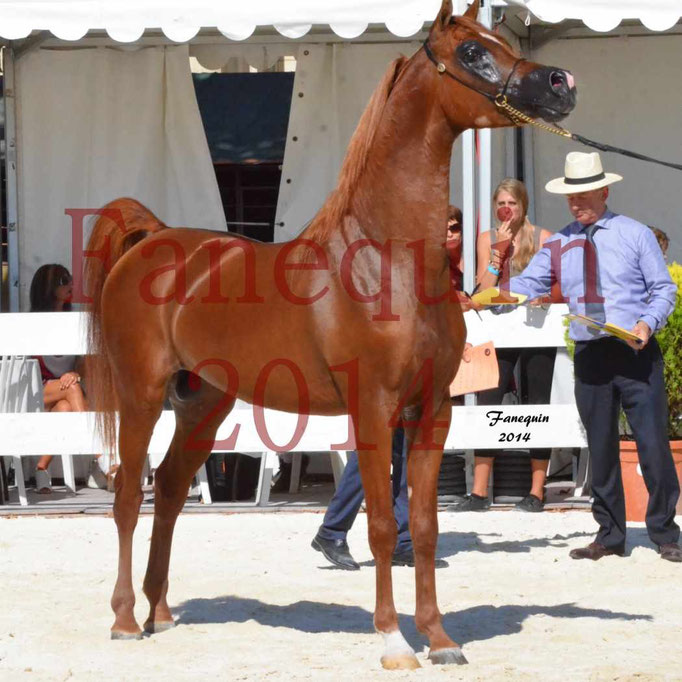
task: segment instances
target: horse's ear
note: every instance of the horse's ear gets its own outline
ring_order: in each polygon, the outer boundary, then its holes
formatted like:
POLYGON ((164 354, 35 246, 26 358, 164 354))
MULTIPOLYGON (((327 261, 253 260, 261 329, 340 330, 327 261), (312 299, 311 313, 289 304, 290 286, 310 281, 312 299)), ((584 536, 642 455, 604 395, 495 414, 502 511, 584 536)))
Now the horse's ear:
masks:
POLYGON ((480 4, 480 0, 474 0, 471 5, 470 4, 463 16, 475 21, 477 20, 480 4))
POLYGON ((443 0, 442 3, 441 8, 435 21, 433 28, 440 30, 446 29, 449 24, 453 14, 453 9, 452 0, 443 0))

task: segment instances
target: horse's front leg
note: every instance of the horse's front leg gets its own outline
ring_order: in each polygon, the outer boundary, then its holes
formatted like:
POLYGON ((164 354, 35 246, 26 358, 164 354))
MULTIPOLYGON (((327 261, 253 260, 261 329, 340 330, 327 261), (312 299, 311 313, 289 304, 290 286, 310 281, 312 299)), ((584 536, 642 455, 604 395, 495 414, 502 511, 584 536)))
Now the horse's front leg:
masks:
POLYGON ((381 662, 385 669, 413 669, 421 667, 413 650, 406 641, 399 629, 398 618, 393 599, 392 582, 392 559, 397 539, 397 527, 394 516, 390 477, 392 438, 392 431, 388 426, 389 414, 371 415, 368 410, 361 410, 362 430, 356 422, 356 436, 358 443, 375 443, 378 449, 358 449, 358 459, 366 500, 369 542, 376 566, 376 599, 374 619, 375 629, 384 637, 385 647, 381 662))
POLYGON ((423 416, 420 428, 407 428, 408 458, 409 523, 415 556, 416 604, 415 620, 417 629, 428 637, 430 646, 429 659, 436 664, 462 664, 467 663, 459 645, 448 636, 442 625, 442 620, 437 603, 435 579, 435 555, 438 532, 437 509, 437 485, 444 444, 451 422, 451 405, 448 397, 444 397, 442 404, 435 412, 435 422, 427 426, 423 416))

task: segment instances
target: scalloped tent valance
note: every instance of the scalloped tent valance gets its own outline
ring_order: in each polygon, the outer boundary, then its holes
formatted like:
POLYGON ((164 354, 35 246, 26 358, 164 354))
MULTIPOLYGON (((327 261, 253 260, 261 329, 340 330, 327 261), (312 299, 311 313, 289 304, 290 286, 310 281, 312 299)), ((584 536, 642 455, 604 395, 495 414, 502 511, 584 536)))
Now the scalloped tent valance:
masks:
MULTIPOLYGON (((0 38, 12 40, 26 38, 32 31, 47 30, 60 39, 72 41, 80 39, 90 30, 105 30, 112 39, 121 42, 133 42, 141 37, 145 30, 161 30, 171 41, 188 42, 203 28, 216 28, 230 40, 246 40, 258 26, 272 26, 288 39, 302 38, 314 25, 328 26, 341 37, 349 39, 361 35, 370 24, 384 24, 388 31, 399 37, 413 36, 435 17, 440 6, 440 0, 274 0, 260 0, 250 3, 215 0, 0 0, 0 38)), ((594 31, 609 31, 626 19, 638 19, 648 28, 654 31, 666 30, 678 22, 682 13, 681 0, 502 0, 493 0, 494 5, 524 7, 543 21, 558 22, 564 19, 580 19, 594 31)), ((461 12, 466 7, 466 0, 456 0, 455 5, 461 12)))
POLYGON ((517 6, 523 5, 540 20, 555 23, 568 19, 579 19, 592 30, 602 32, 613 30, 624 20, 639 20, 644 26, 653 31, 664 31, 675 25, 682 15, 682 2, 678 0, 508 0, 508 4, 517 6))
POLYGON ((440 0, 319 0, 259 0, 255 2, 226 2, 222 0, 42 0, 38 2, 23 0, 0 0, 0 37, 8 39, 23 39, 35 30, 46 30, 62 40, 79 40, 90 30, 105 30, 112 39, 121 42, 132 42, 140 38, 146 29, 161 29, 169 39, 180 43, 191 40, 201 28, 216 28, 230 40, 243 40, 249 37, 258 26, 273 26, 286 38, 301 38, 315 25, 327 25, 342 38, 353 38, 362 34, 369 24, 384 24, 389 31, 398 36, 410 36, 422 29, 424 22, 433 20, 440 7, 440 0))

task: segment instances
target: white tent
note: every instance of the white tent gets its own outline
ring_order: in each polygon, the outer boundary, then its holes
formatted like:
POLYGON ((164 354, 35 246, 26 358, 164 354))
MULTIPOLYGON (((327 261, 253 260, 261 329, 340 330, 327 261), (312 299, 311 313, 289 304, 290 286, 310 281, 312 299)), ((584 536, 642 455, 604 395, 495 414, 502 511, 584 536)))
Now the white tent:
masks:
MULTIPOLYGON (((255 3, 173 0, 0 0, 0 37, 6 38, 5 79, 12 308, 17 309, 37 264, 58 260, 70 264, 71 222, 64 209, 98 207, 115 196, 130 193, 147 202, 167 223, 222 228, 224 217, 189 76, 189 55, 216 68, 239 56, 264 68, 284 54, 299 58, 294 91, 306 95, 293 100, 284 166, 278 209, 279 239, 293 236, 312 215, 332 186, 349 135, 386 63, 397 53, 411 54, 424 36, 424 24, 435 16, 441 0, 263 1, 255 3)), ((682 37, 673 31, 653 36, 648 29, 662 30, 676 23, 682 11, 680 1, 515 0, 507 3, 495 0, 494 5, 507 6, 507 36, 540 62, 560 64, 576 71, 581 102, 568 126, 586 136, 676 160, 682 157, 679 132, 680 95, 674 86, 682 37), (530 11, 545 21, 582 18, 590 28, 609 29, 623 20, 638 19, 647 27, 625 25, 605 47, 591 31, 566 22, 539 42, 532 41, 537 20, 531 16, 531 31, 525 26, 530 11), (638 53, 633 36, 647 42, 647 50, 638 53), (599 74, 601 63, 609 65, 609 74, 599 74)), ((480 137, 480 167, 474 169, 473 136, 465 134, 453 166, 453 191, 473 226, 475 174, 481 227, 488 226, 491 182, 515 171, 522 157, 538 223, 557 229, 565 222, 561 207, 540 196, 545 178, 560 174, 566 142, 527 130, 522 148, 516 147, 513 133, 483 131, 480 137)), ((677 215, 673 200, 679 178, 672 172, 625 160, 617 167, 643 191, 621 195, 622 211, 670 230, 677 215)), ((493 11, 486 1, 482 18, 490 23, 493 11)))
POLYGON ((510 0, 514 4, 523 4, 538 18, 544 21, 555 23, 568 19, 580 19, 591 29, 602 32, 613 30, 624 20, 634 19, 638 20, 651 31, 662 31, 672 28, 679 20, 682 15, 682 2, 678 0, 510 0))
MULTIPOLYGON (((338 36, 351 39, 362 34, 370 24, 384 24, 387 30, 397 36, 406 37, 417 33, 425 22, 433 19, 440 5, 439 0, 331 0, 323 3, 318 0, 260 0, 254 3, 222 2, 215 0, 116 0, 43 0, 39 2, 23 0, 0 0, 0 37, 15 39, 25 38, 34 30, 48 30, 56 37, 71 41, 80 39, 90 30, 105 30, 113 40, 128 42, 138 40, 147 29, 161 29, 170 40, 181 42, 191 40, 203 27, 214 27, 231 40, 243 40, 249 37, 258 26, 274 26, 284 37, 301 38, 315 25, 328 25, 338 36)), ((676 0, 510 0, 494 2, 494 5, 522 5, 539 18, 549 22, 559 22, 565 19, 582 19, 588 27, 598 31, 609 31, 625 19, 638 19, 652 31, 669 30, 682 16, 682 4, 676 0)))

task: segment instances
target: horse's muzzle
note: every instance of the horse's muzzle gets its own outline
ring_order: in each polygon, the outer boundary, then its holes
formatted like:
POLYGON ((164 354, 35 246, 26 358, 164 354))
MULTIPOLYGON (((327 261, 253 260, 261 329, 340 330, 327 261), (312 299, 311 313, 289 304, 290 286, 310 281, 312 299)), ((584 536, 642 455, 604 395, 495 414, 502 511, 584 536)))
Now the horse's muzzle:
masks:
POLYGON ((533 70, 520 79, 511 90, 509 99, 511 104, 533 118, 541 117, 549 122, 556 122, 565 118, 575 107, 577 94, 574 77, 570 72, 556 67, 544 66, 533 70))

